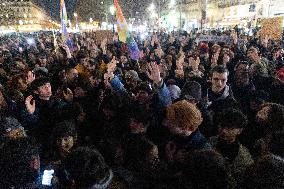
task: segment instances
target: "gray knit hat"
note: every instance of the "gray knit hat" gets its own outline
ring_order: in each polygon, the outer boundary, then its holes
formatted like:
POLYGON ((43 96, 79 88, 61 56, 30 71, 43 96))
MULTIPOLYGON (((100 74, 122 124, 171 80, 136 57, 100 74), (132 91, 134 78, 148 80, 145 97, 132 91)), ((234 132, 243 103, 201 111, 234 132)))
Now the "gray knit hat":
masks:
POLYGON ((0 119, 0 135, 4 135, 14 130, 19 129, 20 129, 24 132, 25 132, 23 127, 22 126, 18 121, 18 120, 13 117, 4 117, 0 119))

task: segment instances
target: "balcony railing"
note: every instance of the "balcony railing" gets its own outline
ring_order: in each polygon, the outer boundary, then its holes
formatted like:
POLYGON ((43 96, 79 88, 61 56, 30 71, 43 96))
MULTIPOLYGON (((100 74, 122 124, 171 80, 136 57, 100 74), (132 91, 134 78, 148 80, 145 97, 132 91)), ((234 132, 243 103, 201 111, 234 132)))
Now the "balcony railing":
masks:
POLYGON ((218 7, 222 8, 231 6, 240 5, 255 3, 258 1, 256 0, 217 0, 216 2, 218 6, 218 7))

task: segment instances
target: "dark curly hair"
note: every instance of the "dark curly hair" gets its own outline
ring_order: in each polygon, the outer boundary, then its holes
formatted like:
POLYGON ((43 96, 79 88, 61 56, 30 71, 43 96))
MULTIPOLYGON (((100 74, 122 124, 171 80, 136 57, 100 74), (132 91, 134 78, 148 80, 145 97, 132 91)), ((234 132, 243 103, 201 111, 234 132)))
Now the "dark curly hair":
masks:
POLYGON ((41 77, 37 78, 32 82, 30 86, 30 90, 35 91, 37 91, 39 87, 40 87, 46 84, 46 83, 50 83, 50 81, 48 77, 41 77))
POLYGON ((231 108, 223 110, 220 114, 218 114, 217 113, 216 118, 214 121, 216 124, 222 128, 244 128, 247 126, 248 122, 247 117, 239 110, 231 108))
POLYGON ((97 184, 98 185, 103 185, 107 186, 111 179, 112 175, 112 173, 110 169, 106 164, 102 155, 95 149, 94 149, 87 147, 78 147, 78 148, 71 152, 67 157, 64 162, 64 167, 67 174, 68 179, 71 181, 75 181, 76 188, 88 188, 93 186, 97 184))
POLYGON ((72 121, 64 121, 57 123, 55 127, 52 132, 51 137, 51 143, 54 148, 56 145, 57 140, 64 137, 68 136, 72 136, 75 140, 77 136, 77 133, 75 127, 75 123, 72 121))
POLYGON ((268 117, 266 121, 267 128, 265 128, 266 133, 268 134, 272 133, 271 134, 280 132, 284 132, 284 106, 279 104, 273 103, 266 103, 262 105, 261 108, 262 109, 266 107, 269 107, 268 113, 268 117))
POLYGON ((5 140, 4 144, 0 150, 0 168, 1 166, 0 173, 0 188, 24 187, 35 182, 38 176, 38 170, 34 170, 31 166, 31 164, 35 158, 39 156, 39 151, 38 147, 34 141, 29 138, 25 137, 23 138, 5 140))
POLYGON ((226 166, 225 161, 222 155, 213 150, 205 150, 203 151, 198 151, 194 152, 186 162, 186 168, 185 175, 192 183, 194 187, 194 188, 205 189, 214 189, 216 188, 221 189, 225 189, 229 188, 230 183, 230 179, 226 166))

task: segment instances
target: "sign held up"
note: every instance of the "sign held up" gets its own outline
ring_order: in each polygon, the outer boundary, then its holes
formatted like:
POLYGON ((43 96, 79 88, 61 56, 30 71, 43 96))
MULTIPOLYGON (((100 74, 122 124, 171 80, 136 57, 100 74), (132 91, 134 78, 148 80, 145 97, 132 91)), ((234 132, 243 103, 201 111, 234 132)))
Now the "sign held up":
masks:
POLYGON ((259 34, 263 39, 266 35, 267 36, 271 39, 276 40, 282 40, 282 35, 283 31, 282 27, 283 17, 276 17, 272 18, 266 18, 261 20, 261 23, 262 27, 259 34))
POLYGON ((231 42, 231 37, 229 36, 223 36, 207 35, 201 35, 197 37, 195 41, 196 43, 203 42, 222 42, 228 44, 231 42))

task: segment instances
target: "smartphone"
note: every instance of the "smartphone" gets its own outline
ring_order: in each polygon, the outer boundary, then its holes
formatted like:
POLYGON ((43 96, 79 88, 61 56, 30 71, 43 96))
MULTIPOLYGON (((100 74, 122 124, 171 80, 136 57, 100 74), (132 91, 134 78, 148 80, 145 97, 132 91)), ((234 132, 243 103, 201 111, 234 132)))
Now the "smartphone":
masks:
POLYGON ((42 185, 49 186, 53 185, 52 184, 52 180, 54 172, 53 168, 52 170, 44 170, 42 178, 42 185))

